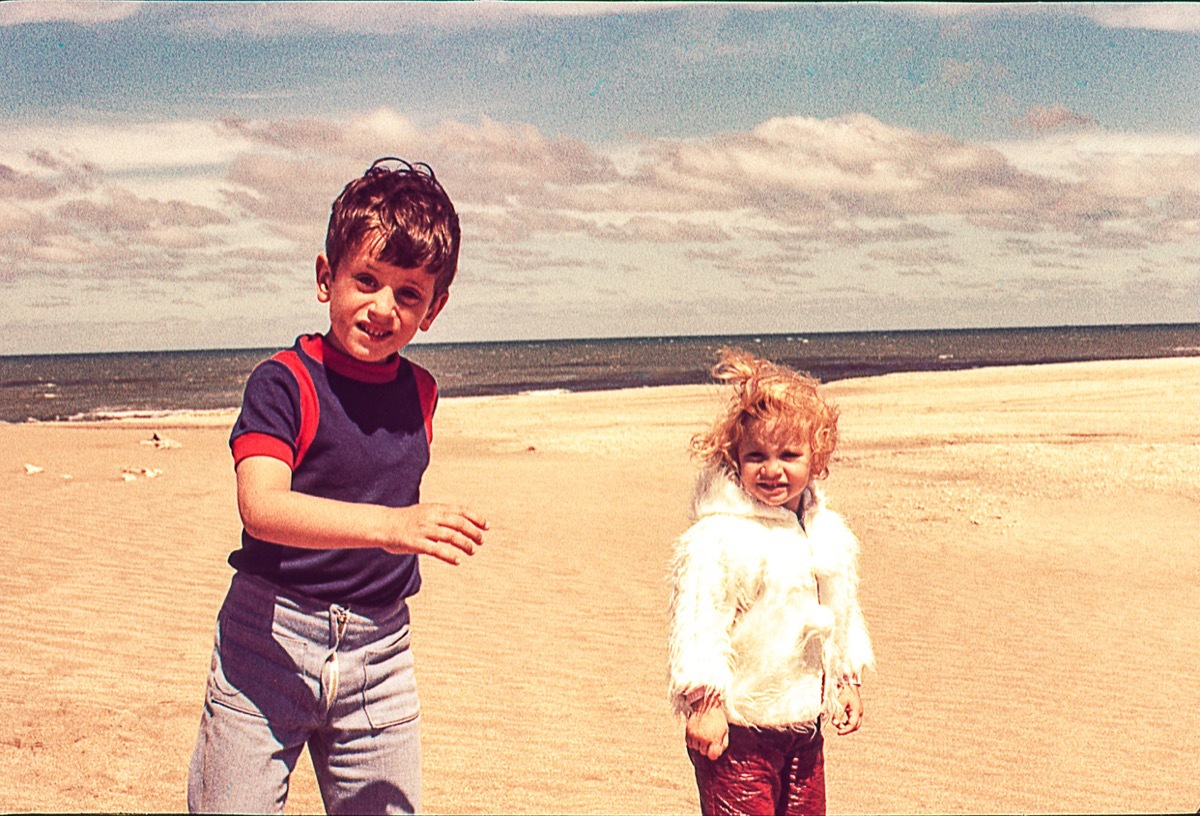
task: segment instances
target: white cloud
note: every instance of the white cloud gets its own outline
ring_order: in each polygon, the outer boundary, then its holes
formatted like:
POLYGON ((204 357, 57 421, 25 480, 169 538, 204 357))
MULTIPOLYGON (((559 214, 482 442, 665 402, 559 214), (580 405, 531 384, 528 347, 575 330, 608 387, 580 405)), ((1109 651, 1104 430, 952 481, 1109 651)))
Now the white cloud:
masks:
POLYGON ((1094 246, 1130 246, 1195 242, 1200 236, 1200 163, 1200 137, 1173 135, 1164 136, 1094 132, 1061 134, 1026 142, 995 143, 994 147, 1024 172, 1067 182, 1051 210, 1060 220, 1074 225, 1074 232, 1094 246))
POLYGON ((124 19, 138 12, 144 4, 139 2, 122 2, 118 0, 94 0, 90 2, 78 0, 9 0, 0 4, 0 26, 5 26, 60 21, 89 26, 124 19))
POLYGON ((61 3, 53 2, 20 4, 58 7, 42 11, 30 21, 69 20, 85 23, 101 23, 140 11, 147 23, 195 36, 208 37, 236 34, 264 37, 312 33, 401 34, 423 34, 435 30, 462 30, 511 27, 537 17, 570 17, 643 14, 690 3, 583 2, 510 2, 506 0, 479 0, 475 2, 241 2, 236 14, 229 13, 229 3, 61 3), (76 7, 130 5, 124 14, 106 18, 95 10, 89 15, 76 7))
POLYGON ((726 133, 707 139, 646 141, 608 153, 573 140, 547 137, 531 126, 483 119, 474 124, 450 121, 423 130, 396 112, 382 108, 348 120, 234 120, 13 130, 0 159, 0 197, 14 202, 96 197, 95 186, 124 189, 137 198, 171 201, 209 208, 232 205, 243 214, 279 226, 322 221, 340 185, 367 167, 382 142, 409 158, 431 162, 464 211, 482 223, 508 224, 524 235, 591 229, 594 234, 632 229, 642 235, 708 238, 753 222, 782 231, 827 229, 834 235, 865 219, 892 219, 892 227, 933 215, 994 217, 1014 213, 1064 227, 1081 214, 1112 221, 1160 218, 1200 194, 1200 178, 1186 171, 1200 160, 1200 137, 1162 137, 1086 132, 982 145, 886 125, 864 114, 821 120, 803 117, 774 118, 747 132, 726 133))
POLYGON ((1087 2, 1051 3, 933 3, 919 2, 905 3, 883 2, 874 5, 892 12, 906 15, 950 20, 959 19, 1031 16, 1085 17, 1107 28, 1135 29, 1189 33, 1200 33, 1200 4, 1193 2, 1145 3, 1107 3, 1087 2))
POLYGON ((1101 25, 1110 28, 1128 28, 1200 34, 1200 4, 1192 2, 1174 3, 1089 3, 1083 8, 1083 12, 1101 25))
MULTIPOLYGON (((228 3, 149 3, 118 0, 8 0, 0 3, 0 26, 63 21, 91 27, 140 15, 147 25, 154 24, 199 36, 223 36, 234 33, 265 37, 309 33, 413 34, 437 28, 458 30, 511 27, 537 17, 590 17, 655 13, 670 9, 703 7, 711 10, 734 4, 681 2, 518 2, 511 0, 481 0, 457 3, 359 2, 240 2, 237 14, 229 14, 228 3)), ((1192 2, 1170 3, 884 3, 873 4, 894 13, 947 20, 1031 16, 1083 16, 1105 27, 1192 33, 1200 33, 1200 4, 1192 2)), ((738 7, 778 10, 780 3, 746 3, 738 7)), ((832 7, 854 5, 833 2, 832 7)))
POLYGON ((155 122, 109 124, 73 124, 30 126, 6 123, 4 144, 0 146, 0 162, 27 169, 50 165, 74 165, 99 171, 109 175, 150 175, 186 168, 220 167, 248 148, 250 140, 222 128, 222 123, 204 120, 175 120, 155 122))
POLYGON ((1070 110, 1061 104, 1056 103, 1048 106, 1034 106, 1021 115, 1014 118, 1014 124, 1021 128, 1031 130, 1039 134, 1054 131, 1079 128, 1086 129, 1095 128, 1098 123, 1093 117, 1070 110))
POLYGON ((330 202, 347 180, 366 169, 381 143, 408 159, 431 162, 462 213, 465 241, 456 304, 473 304, 438 325, 459 337, 544 335, 526 325, 501 327, 476 321, 494 313, 532 314, 558 303, 583 331, 602 332, 632 291, 645 303, 674 304, 683 315, 687 303, 778 296, 780 311, 799 284, 812 292, 865 290, 897 299, 891 307, 957 292, 1029 291, 1061 277, 1056 296, 1070 300, 1081 276, 1093 276, 1098 290, 1121 286, 1132 268, 1159 268, 1160 289, 1180 286, 1200 236, 1200 180, 1192 171, 1200 158, 1200 137, 1116 134, 1090 130, 987 145, 891 126, 862 114, 826 119, 787 117, 705 139, 631 141, 609 150, 546 135, 531 126, 485 119, 420 127, 396 111, 378 108, 347 119, 242 119, 14 129, 0 152, 0 251, 16 305, 37 300, 37 281, 87 283, 89 295, 64 287, 78 319, 109 297, 111 309, 145 312, 147 299, 172 297, 162 308, 181 315, 188 298, 207 305, 214 320, 241 297, 247 314, 274 314, 290 325, 308 302, 312 257, 320 249, 330 202), (116 305, 134 285, 138 304, 116 305))

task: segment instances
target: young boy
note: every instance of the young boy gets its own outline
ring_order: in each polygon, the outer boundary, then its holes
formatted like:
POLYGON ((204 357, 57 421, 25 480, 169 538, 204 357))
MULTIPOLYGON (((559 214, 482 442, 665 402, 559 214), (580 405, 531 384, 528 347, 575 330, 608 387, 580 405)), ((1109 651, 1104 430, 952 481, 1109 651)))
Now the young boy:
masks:
POLYGON ((445 305, 456 269, 461 229, 453 205, 428 166, 389 158, 376 161, 364 176, 349 182, 332 206, 324 253, 316 258, 317 299, 329 306, 330 328, 324 335, 306 335, 256 368, 247 383, 241 412, 231 435, 239 509, 244 526, 242 546, 228 557, 236 572, 218 618, 205 704, 188 780, 189 811, 283 812, 291 773, 303 747, 307 745, 328 813, 416 812, 420 806, 419 711, 409 639, 408 598, 421 586, 417 556, 424 553, 455 565, 481 545, 487 521, 465 508, 419 503, 420 481, 427 465, 437 391, 432 375, 399 355, 419 330, 428 330, 445 305))

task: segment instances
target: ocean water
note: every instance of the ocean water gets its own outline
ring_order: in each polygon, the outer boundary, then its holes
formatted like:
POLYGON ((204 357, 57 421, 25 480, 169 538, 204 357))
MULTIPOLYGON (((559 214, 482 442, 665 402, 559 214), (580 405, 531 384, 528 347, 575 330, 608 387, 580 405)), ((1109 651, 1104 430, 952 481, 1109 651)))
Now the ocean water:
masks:
MULTIPOLYGON (((429 344, 411 345, 405 354, 434 373, 444 396, 487 395, 549 390, 575 391, 707 382, 717 349, 733 345, 809 373, 825 382, 902 371, 949 370, 1001 365, 1200 355, 1200 324, 1114 326, 753 335, 429 344)), ((0 356, 0 422, 87 420, 236 408, 240 403, 243 383, 254 366, 277 349, 0 356)))

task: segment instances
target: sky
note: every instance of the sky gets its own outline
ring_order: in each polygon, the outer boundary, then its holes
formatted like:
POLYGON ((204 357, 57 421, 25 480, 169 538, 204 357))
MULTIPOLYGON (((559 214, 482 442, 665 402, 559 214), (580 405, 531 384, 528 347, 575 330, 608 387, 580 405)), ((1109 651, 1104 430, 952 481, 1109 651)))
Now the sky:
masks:
POLYGON ((1200 322, 1200 4, 1013 4, 429 3, 69 2, 10 0, 0 7, 0 354, 287 346, 301 332, 324 330, 328 315, 315 296, 314 271, 333 198, 378 156, 394 155, 432 165, 460 214, 464 240, 448 307, 419 342, 1200 322))

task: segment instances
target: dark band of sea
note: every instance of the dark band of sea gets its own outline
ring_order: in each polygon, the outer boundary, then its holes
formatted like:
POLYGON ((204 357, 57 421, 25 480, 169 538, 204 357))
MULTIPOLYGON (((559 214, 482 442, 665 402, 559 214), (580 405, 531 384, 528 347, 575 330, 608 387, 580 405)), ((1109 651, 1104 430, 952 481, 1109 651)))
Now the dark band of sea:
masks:
MULTIPOLYGON (((404 353, 434 373, 443 396, 477 396, 553 390, 583 391, 707 382, 718 348, 734 346, 811 374, 824 382, 904 371, 931 371, 1078 361, 1200 356, 1200 323, 1181 324, 818 333, 454 343, 414 343, 404 353)), ((278 349, 241 349, 0 356, 0 422, 100 419, 233 409, 240 404, 243 385, 254 365, 278 349)), ((280 347, 292 345, 286 337, 280 347)))

